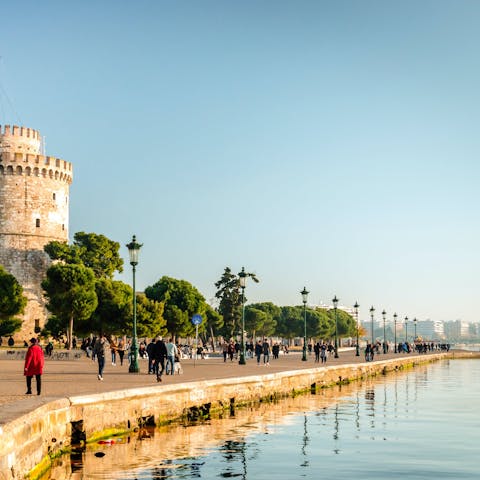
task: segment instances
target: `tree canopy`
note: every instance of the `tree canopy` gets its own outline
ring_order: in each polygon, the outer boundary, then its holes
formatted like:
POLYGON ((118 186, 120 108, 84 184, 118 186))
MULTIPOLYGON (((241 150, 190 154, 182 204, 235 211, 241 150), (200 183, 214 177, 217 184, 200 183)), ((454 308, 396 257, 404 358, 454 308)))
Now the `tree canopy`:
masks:
POLYGON ((74 322, 81 322, 89 319, 97 306, 98 302, 95 290, 95 280, 93 270, 82 265, 71 265, 58 263, 51 266, 47 271, 46 279, 41 283, 48 301, 47 308, 63 326, 65 326, 68 332, 68 344, 70 349, 72 346, 73 330, 74 322))
MULTIPOLYGON (((205 321, 207 308, 206 300, 197 289, 188 282, 184 280, 180 280, 164 276, 153 285, 146 288, 145 293, 148 298, 164 303, 164 311, 163 315, 166 321, 166 326, 169 333, 173 336, 188 336, 193 335, 196 329, 191 322, 193 314, 200 314, 205 321)), ((199 327, 199 332, 204 332, 206 323, 204 320, 199 327)))
POLYGON ((112 278, 115 271, 123 272, 123 260, 119 255, 120 244, 109 239, 104 235, 92 233, 78 232, 74 236, 74 241, 71 246, 64 242, 53 241, 48 243, 44 248, 45 252, 49 255, 52 260, 60 260, 68 264, 81 264, 92 269, 96 278, 112 278))
POLYGON ((254 273, 245 272, 243 268, 241 274, 233 274, 229 267, 225 267, 221 279, 214 284, 217 289, 215 296, 219 301, 218 312, 223 316, 224 324, 223 333, 228 339, 240 330, 240 322, 242 314, 242 304, 246 303, 247 299, 242 297, 242 290, 240 284, 240 276, 247 278, 251 278, 254 282, 258 283, 258 279, 254 273))
POLYGON ((28 299, 23 295, 23 288, 19 283, 14 276, 9 273, 0 265, 0 336, 11 335, 20 329, 22 321, 15 316, 23 313, 28 299))

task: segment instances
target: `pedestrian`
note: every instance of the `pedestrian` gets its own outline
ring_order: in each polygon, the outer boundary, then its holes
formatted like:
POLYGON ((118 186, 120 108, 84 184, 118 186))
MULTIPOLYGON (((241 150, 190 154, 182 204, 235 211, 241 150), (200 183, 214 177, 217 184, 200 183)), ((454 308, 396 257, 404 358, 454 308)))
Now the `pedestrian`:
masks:
POLYGON ((228 346, 228 355, 230 359, 231 363, 232 362, 234 357, 235 351, 235 346, 233 342, 234 341, 230 341, 229 345, 228 346))
POLYGON ((265 339, 263 343, 263 358, 264 364, 265 366, 269 366, 270 348, 270 346, 267 340, 265 339))
POLYGON ((105 350, 109 348, 109 345, 104 335, 102 333, 99 338, 95 342, 93 350, 94 357, 97 359, 98 367, 98 372, 97 379, 103 381, 103 372, 105 365, 105 350))
POLYGON ((115 340, 114 337, 110 337, 110 342, 111 360, 112 366, 116 366, 116 359, 117 345, 115 340))
POLYGON ((222 351, 224 362, 226 362, 228 351, 228 346, 227 342, 224 342, 222 346, 222 351))
POLYGON ((175 356, 178 355, 178 349, 174 343, 173 342, 171 337, 166 344, 167 356, 166 374, 169 375, 167 374, 173 375, 175 371, 175 356))
POLYGON ((163 337, 158 337, 157 341, 156 341, 152 350, 152 363, 153 371, 156 375, 157 382, 161 382, 165 367, 165 360, 167 357, 167 349, 165 343, 162 338, 163 337))
POLYGON ((315 363, 319 363, 320 359, 320 353, 321 347, 319 342, 316 342, 314 346, 315 359, 315 363))
POLYGON ((320 354, 321 362, 322 364, 327 362, 327 347, 325 343, 322 343, 321 347, 320 348, 320 354))
POLYGON ((152 338, 150 343, 148 344, 146 348, 148 357, 148 374, 153 374, 156 369, 154 367, 154 352, 155 346, 156 344, 155 339, 152 338))
POLYGON ((125 343, 123 339, 124 338, 121 338, 118 343, 117 349, 120 361, 120 365, 123 366, 123 363, 125 351, 125 343))
POLYGON ((258 340, 255 346, 255 353, 257 360, 257 365, 261 364, 260 363, 260 360, 263 350, 262 344, 260 342, 258 340))
POLYGON ((26 377, 27 392, 25 393, 28 395, 32 394, 32 388, 31 390, 33 376, 37 377, 36 378, 37 395, 41 395, 41 376, 43 372, 44 364, 44 356, 42 348, 37 343, 37 339, 33 337, 30 341, 30 345, 26 354, 24 368, 24 374, 26 377))

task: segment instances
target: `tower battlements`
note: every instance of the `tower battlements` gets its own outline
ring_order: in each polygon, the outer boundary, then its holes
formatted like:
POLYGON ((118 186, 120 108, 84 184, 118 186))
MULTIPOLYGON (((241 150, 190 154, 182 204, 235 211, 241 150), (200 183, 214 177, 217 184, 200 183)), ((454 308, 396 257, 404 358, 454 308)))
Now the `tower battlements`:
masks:
POLYGON ((0 174, 41 176, 45 178, 52 178, 65 181, 70 184, 72 182, 73 168, 71 163, 58 158, 44 155, 15 152, 0 152, 0 174))
POLYGON ((39 131, 24 127, 7 125, 1 126, 0 124, 0 153, 3 151, 10 151, 34 153, 41 153, 41 146, 42 138, 39 131))

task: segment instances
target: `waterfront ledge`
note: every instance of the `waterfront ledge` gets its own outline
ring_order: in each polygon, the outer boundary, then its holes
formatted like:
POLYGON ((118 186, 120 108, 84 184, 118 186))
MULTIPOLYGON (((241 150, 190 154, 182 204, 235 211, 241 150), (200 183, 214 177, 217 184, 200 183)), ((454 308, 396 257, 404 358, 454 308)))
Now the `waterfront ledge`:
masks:
POLYGON ((264 399, 271 399, 357 380, 420 364, 448 358, 473 357, 472 352, 437 353, 423 356, 405 356, 381 361, 339 365, 240 377, 216 379, 129 389, 90 395, 80 395, 54 400, 16 418, 0 427, 0 480, 10 480, 36 477, 49 468, 51 459, 74 444, 92 441, 105 436, 132 430, 146 424, 152 425, 174 420, 194 412, 205 414, 218 410, 235 407, 264 399))

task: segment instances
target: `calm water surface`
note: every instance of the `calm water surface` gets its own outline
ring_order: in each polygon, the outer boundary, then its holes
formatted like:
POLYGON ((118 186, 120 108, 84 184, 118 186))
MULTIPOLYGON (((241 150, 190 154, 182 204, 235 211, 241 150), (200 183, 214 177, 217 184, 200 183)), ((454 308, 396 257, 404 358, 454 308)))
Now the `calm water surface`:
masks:
POLYGON ((361 383, 323 391, 316 395, 308 395, 237 412, 222 419, 211 420, 206 424, 190 426, 182 425, 142 432, 134 436, 116 440, 111 444, 95 445, 82 454, 61 458, 45 479, 130 479, 147 480, 200 478, 205 479, 237 478, 242 480, 347 478, 362 479, 479 479, 480 427, 479 405, 480 391, 480 360, 450 360, 416 368, 407 373, 401 372, 361 383))

